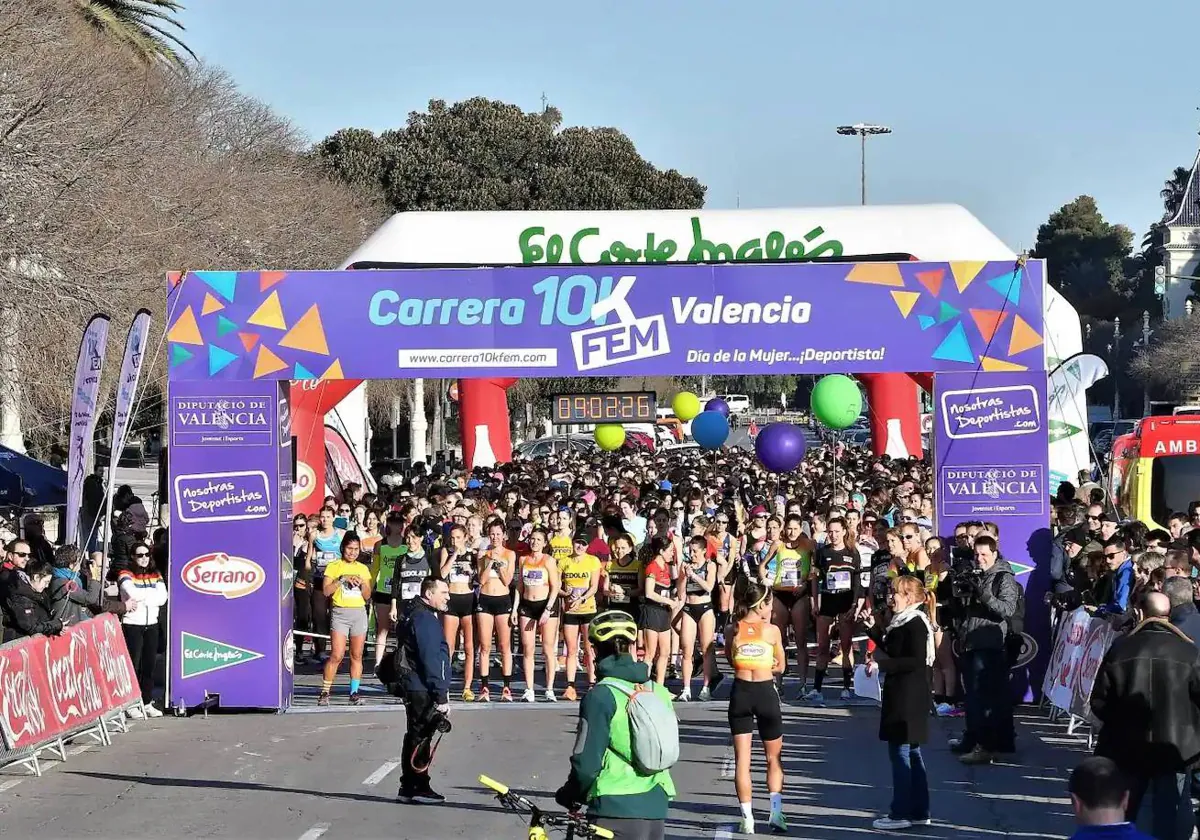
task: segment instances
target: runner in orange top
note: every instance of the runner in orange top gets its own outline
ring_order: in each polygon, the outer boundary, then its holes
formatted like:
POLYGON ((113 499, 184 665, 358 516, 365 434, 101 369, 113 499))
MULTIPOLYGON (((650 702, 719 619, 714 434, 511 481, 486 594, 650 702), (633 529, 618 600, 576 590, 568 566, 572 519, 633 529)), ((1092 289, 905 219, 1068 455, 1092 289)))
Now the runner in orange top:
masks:
POLYGON ((477 639, 480 661, 481 691, 477 701, 490 702, 489 678, 491 646, 494 636, 501 655, 503 675, 502 701, 512 702, 511 682, 513 666, 511 644, 510 614, 512 610, 511 584, 516 570, 516 557, 514 552, 504 547, 506 532, 505 523, 497 518, 488 523, 487 534, 490 547, 479 556, 477 569, 480 586, 476 609, 477 639))

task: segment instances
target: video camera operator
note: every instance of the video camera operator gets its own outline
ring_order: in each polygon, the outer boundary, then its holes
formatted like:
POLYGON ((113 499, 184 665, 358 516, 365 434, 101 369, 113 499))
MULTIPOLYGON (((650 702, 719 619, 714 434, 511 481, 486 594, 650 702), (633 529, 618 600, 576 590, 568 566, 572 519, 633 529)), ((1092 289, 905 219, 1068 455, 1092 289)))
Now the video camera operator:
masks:
POLYGON ((402 749, 402 776, 397 798, 401 803, 442 804, 446 798, 432 790, 428 771, 432 756, 431 742, 434 734, 450 732, 448 696, 450 673, 450 656, 439 614, 445 611, 449 600, 448 586, 444 580, 430 576, 422 580, 420 596, 407 602, 396 629, 397 647, 396 655, 398 676, 402 685, 407 717, 407 726, 402 749))
POLYGON ((1054 542, 1052 548, 1050 573, 1053 591, 1046 593, 1046 601, 1053 609, 1055 626, 1063 613, 1072 611, 1083 605, 1095 605, 1093 594, 1094 587, 1087 570, 1088 551, 1100 547, 1091 541, 1084 526, 1078 526, 1062 533, 1054 542))
POLYGON ((966 690, 966 729, 962 738, 952 743, 952 752, 959 754, 964 764, 990 764, 996 752, 1012 752, 1015 738, 1009 682, 1010 666, 1007 637, 1010 622, 1017 613, 1022 594, 1009 563, 999 557, 997 543, 990 535, 981 535, 974 540, 974 565, 972 569, 957 563, 949 582, 956 602, 954 630, 962 650, 960 665, 966 690))

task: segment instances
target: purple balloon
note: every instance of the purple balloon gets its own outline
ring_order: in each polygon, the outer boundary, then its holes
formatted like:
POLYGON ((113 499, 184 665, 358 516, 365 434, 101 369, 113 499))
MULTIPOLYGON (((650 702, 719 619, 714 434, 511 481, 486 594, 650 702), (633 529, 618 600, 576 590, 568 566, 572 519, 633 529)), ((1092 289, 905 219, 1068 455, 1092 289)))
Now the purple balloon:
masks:
POLYGON ((704 409, 707 411, 716 411, 728 418, 730 415, 730 408, 728 404, 725 400, 718 397, 714 397, 706 402, 704 409))
POLYGON ((785 473, 796 469, 803 460, 806 449, 806 440, 802 431, 797 426, 787 423, 773 423, 763 428, 755 440, 755 451, 760 463, 769 470, 776 473, 785 473))

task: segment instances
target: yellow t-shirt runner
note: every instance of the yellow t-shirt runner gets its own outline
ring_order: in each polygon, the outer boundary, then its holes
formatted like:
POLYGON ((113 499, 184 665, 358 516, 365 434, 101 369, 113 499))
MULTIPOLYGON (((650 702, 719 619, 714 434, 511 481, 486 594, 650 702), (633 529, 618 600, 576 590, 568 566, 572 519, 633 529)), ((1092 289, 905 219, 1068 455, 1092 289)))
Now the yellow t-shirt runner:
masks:
POLYGON ((361 587, 349 583, 345 578, 358 576, 361 580, 369 582, 371 575, 370 569, 364 564, 356 561, 352 562, 341 559, 332 562, 326 567, 325 574, 326 579, 337 578, 343 578, 333 593, 331 599, 333 607, 350 608, 364 608, 366 603, 361 587))
POLYGON ((575 601, 589 589, 592 576, 601 570, 602 564, 598 557, 586 553, 581 559, 571 556, 559 561, 559 566, 564 596, 567 604, 566 612, 575 615, 584 615, 596 613, 597 607, 595 595, 581 601, 575 601))
POLYGON ((572 538, 559 535, 554 535, 549 541, 550 553, 560 565, 565 560, 571 557, 573 550, 572 538))

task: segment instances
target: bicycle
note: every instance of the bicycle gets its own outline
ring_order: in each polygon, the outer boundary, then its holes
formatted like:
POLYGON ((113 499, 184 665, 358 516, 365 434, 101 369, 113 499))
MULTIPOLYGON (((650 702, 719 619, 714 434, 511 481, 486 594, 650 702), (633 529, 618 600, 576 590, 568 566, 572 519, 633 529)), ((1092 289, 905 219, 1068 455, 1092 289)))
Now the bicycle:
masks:
POLYGON ((585 815, 569 813, 559 814, 549 813, 542 810, 524 797, 511 791, 508 787, 482 774, 479 778, 479 782, 496 793, 498 801, 505 807, 517 813, 527 810, 530 814, 528 840, 547 840, 548 836, 547 829, 565 829, 566 840, 573 840, 577 837, 584 838, 600 838, 610 840, 614 836, 612 832, 602 827, 591 824, 585 815))

